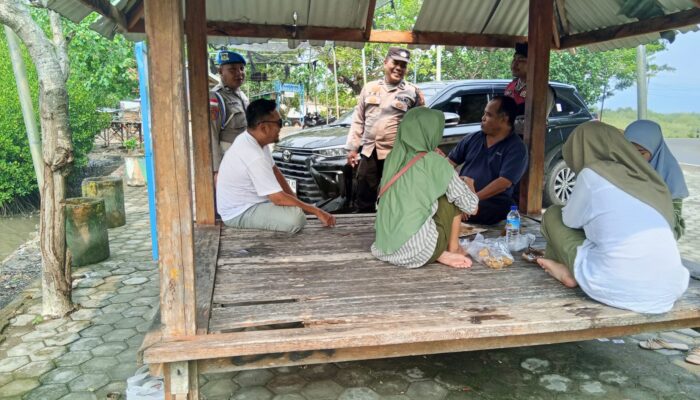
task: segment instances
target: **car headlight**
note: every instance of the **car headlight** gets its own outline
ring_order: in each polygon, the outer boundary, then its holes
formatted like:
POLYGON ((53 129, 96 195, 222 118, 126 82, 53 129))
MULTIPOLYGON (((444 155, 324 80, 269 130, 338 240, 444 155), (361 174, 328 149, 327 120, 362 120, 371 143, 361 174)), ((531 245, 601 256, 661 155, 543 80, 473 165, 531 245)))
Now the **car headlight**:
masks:
POLYGON ((338 147, 334 148, 329 148, 314 150, 314 154, 317 154, 326 157, 346 157, 348 152, 345 148, 341 147, 338 147))

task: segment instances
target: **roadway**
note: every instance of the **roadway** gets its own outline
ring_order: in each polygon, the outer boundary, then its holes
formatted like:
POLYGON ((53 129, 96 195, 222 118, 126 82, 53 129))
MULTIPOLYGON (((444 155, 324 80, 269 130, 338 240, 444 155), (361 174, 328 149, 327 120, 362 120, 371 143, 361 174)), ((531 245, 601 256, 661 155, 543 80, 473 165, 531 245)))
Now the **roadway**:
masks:
POLYGON ((700 139, 682 138, 667 138, 666 142, 674 156, 675 156, 679 163, 700 166, 700 139))

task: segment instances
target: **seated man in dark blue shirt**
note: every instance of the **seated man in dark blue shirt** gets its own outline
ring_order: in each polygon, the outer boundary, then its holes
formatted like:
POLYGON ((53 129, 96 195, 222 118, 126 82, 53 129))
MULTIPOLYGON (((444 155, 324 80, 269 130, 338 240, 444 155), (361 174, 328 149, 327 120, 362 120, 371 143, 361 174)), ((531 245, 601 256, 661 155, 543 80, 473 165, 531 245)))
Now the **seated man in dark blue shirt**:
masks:
POLYGON ((527 168, 528 162, 528 153, 525 145, 518 135, 513 132, 513 125, 517 111, 517 105, 511 97, 495 96, 486 106, 481 122, 481 131, 464 137, 460 142, 449 154, 448 158, 453 165, 463 164, 459 175, 468 181, 473 180, 473 184, 479 198, 479 208, 477 214, 469 217, 469 222, 489 225, 497 223, 505 219, 511 207, 514 203, 513 192, 527 168))

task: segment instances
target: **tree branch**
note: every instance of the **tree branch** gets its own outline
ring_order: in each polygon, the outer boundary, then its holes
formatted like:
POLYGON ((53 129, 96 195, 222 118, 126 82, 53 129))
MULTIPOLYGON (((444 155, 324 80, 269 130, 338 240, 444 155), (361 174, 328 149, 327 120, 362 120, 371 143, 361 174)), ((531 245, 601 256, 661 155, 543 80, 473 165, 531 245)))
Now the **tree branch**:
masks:
POLYGON ((67 43, 66 38, 63 32, 62 25, 61 16, 57 13, 51 10, 48 10, 53 39, 52 41, 56 50, 56 54, 65 80, 67 81, 70 71, 69 70, 70 67, 67 52, 67 43))

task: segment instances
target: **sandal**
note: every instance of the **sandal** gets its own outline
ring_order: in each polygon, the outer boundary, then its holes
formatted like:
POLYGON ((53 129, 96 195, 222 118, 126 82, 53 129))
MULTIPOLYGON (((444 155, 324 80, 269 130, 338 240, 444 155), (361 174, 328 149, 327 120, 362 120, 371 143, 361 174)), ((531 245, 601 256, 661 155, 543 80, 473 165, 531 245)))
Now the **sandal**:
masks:
POLYGON ((695 347, 690 351, 685 359, 686 362, 693 364, 700 365, 700 347, 695 347))
MULTIPOLYGON (((680 350, 685 351, 689 349, 688 345, 679 343, 670 342, 660 338, 654 338, 639 342, 639 347, 650 350, 659 350, 663 349, 674 350, 680 350)), ((698 353, 698 357, 700 357, 700 350, 698 353)))

